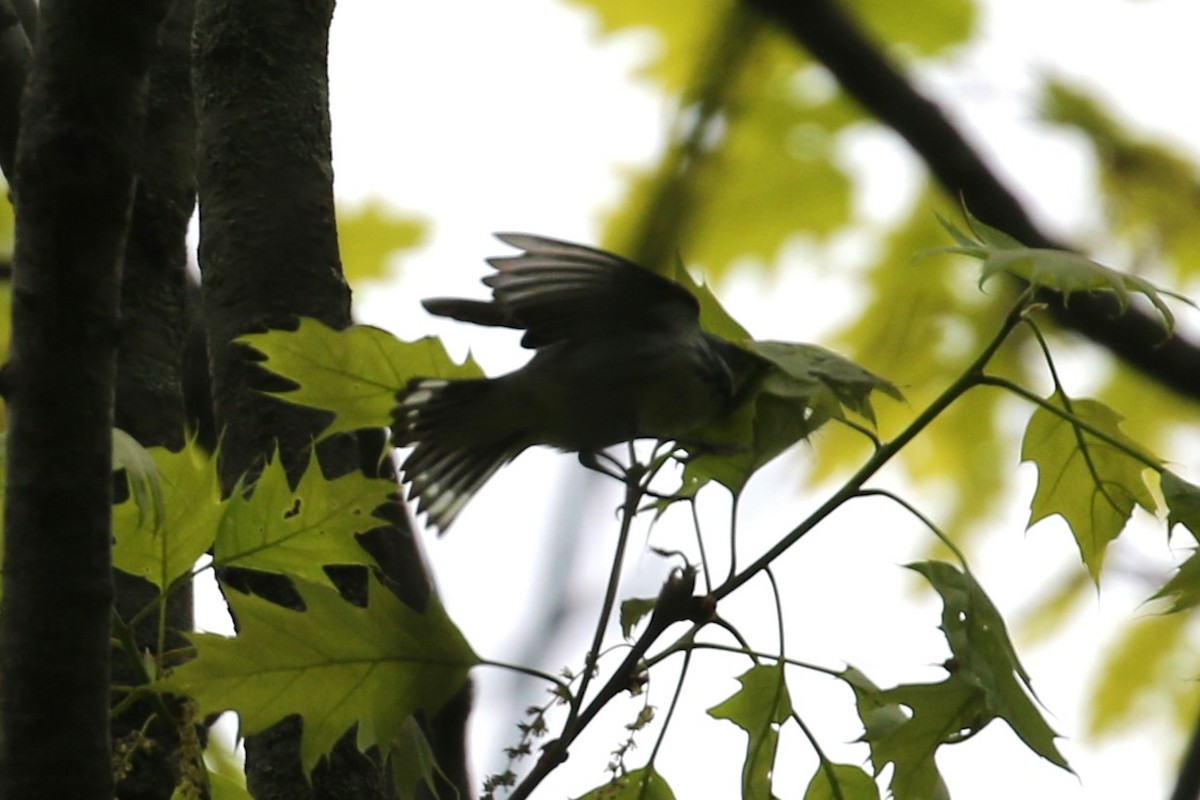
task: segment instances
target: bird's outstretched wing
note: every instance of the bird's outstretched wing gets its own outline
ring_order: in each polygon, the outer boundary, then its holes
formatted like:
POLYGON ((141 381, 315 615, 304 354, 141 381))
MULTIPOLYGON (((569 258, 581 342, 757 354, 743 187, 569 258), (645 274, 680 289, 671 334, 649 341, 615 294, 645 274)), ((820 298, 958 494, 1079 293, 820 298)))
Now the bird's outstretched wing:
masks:
POLYGON ((532 349, 567 340, 591 340, 616 334, 670 332, 698 326, 699 303, 683 286, 623 258, 598 249, 531 234, 501 233, 496 238, 523 251, 521 254, 487 259, 497 272, 483 279, 493 292, 492 302, 440 298, 428 300, 423 305, 432 313, 478 324, 525 329, 521 344, 532 349))

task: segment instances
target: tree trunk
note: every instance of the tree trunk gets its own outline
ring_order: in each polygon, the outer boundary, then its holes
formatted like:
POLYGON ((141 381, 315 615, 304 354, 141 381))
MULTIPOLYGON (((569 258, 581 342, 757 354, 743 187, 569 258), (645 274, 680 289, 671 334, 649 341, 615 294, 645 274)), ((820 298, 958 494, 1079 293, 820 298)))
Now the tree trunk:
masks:
POLYGON ((17 226, 13 296, 13 339, 9 375, 8 475, 5 514, 5 580, 0 632, 4 776, 0 794, 8 800, 31 798, 111 798, 113 791, 108 718, 111 605, 111 440, 118 319, 119 270, 133 195, 136 158, 143 128, 147 71, 166 2, 110 5, 80 0, 45 0, 23 107, 15 170, 17 226))

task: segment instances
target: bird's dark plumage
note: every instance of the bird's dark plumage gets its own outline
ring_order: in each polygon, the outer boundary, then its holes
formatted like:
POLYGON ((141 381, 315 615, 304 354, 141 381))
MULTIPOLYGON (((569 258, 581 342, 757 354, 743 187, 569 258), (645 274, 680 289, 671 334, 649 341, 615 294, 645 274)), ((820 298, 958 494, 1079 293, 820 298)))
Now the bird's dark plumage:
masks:
POLYGON ((394 443, 414 447, 401 469, 411 493, 432 524, 444 531, 469 499, 496 470, 533 444, 543 444, 588 453, 634 438, 676 438, 728 411, 734 394, 733 345, 700 330, 698 301, 686 288, 621 257, 593 248, 529 234, 503 233, 498 238, 523 252, 487 260, 496 271, 482 280, 492 291, 491 301, 439 298, 424 301, 430 313, 480 325, 523 329, 522 345, 537 351, 525 367, 497 378, 454 381, 417 378, 399 393, 394 416, 394 443))

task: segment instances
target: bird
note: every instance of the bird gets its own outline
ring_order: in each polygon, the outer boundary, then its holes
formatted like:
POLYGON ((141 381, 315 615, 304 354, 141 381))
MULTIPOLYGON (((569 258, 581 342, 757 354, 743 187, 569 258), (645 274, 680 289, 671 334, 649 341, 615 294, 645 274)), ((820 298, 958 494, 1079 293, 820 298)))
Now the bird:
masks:
POLYGON ((436 297, 422 302, 430 314, 484 326, 523 330, 521 345, 535 352, 525 366, 497 377, 465 379, 413 378, 396 395, 391 439, 396 446, 413 448, 401 465, 401 476, 428 523, 444 533, 474 494, 500 468, 531 446, 542 445, 579 453, 580 461, 593 466, 599 452, 615 444, 646 438, 675 441, 729 413, 755 367, 755 357, 730 342, 700 329, 700 303, 685 286, 611 252, 534 234, 498 233, 495 237, 521 253, 485 259, 495 271, 481 281, 492 290, 490 301, 436 297))

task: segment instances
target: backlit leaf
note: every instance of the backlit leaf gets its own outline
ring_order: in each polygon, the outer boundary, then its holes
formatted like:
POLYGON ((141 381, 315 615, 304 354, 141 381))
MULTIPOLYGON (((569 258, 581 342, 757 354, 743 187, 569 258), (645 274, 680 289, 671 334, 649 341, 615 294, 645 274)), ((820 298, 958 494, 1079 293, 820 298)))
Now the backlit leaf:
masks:
POLYGON ((944 604, 941 627, 948 641, 953 657, 949 667, 952 676, 961 676, 981 694, 987 717, 997 716, 1004 719, 1030 749, 1060 767, 1070 769, 1054 742, 1056 735, 1031 700, 1033 692, 1030 678, 1020 662, 1001 615, 973 576, 945 562, 931 561, 912 564, 908 567, 923 575, 941 596, 944 604))
POLYGON ((576 800, 675 800, 675 796, 667 783, 650 765, 624 774, 605 785, 592 790, 576 800))
POLYGON ((402 214, 378 201, 370 201, 362 205, 348 206, 339 202, 337 209, 338 242, 345 279, 356 288, 367 280, 386 278, 389 261, 397 252, 413 248, 421 244, 426 234, 426 224, 413 217, 402 214))
POLYGON ((403 734, 405 722, 418 708, 433 713, 461 686, 469 669, 479 660, 435 599, 424 614, 413 611, 372 578, 366 609, 349 604, 331 587, 295 581, 306 610, 291 610, 252 595, 231 591, 225 593, 240 628, 236 638, 200 633, 189 634, 198 656, 175 670, 159 688, 193 697, 207 714, 232 709, 239 713, 242 735, 258 732, 293 713, 303 717, 301 760, 306 774, 354 724, 359 725, 358 744, 364 748, 377 745, 383 748, 403 734))
POLYGON ((983 261, 979 283, 981 287, 995 274, 1006 273, 1037 287, 1049 289, 1062 295, 1066 304, 1074 293, 1104 292, 1114 295, 1122 312, 1128 308, 1131 293, 1139 293, 1145 296, 1159 313, 1165 329, 1164 338, 1174 332, 1174 315, 1163 297, 1169 297, 1194 306, 1191 300, 1177 293, 1161 288, 1138 276, 1125 273, 1100 264, 1077 253, 1055 249, 1026 247, 1007 234, 983 223, 967 213, 968 223, 974 239, 943 218, 942 224, 956 241, 956 246, 939 248, 935 251, 960 253, 983 261))
POLYGON ((1095 736, 1108 736, 1143 721, 1157 710, 1175 711, 1178 704, 1175 691, 1163 692, 1164 688, 1178 683, 1178 690, 1188 690, 1193 702, 1190 712, 1194 714, 1197 689, 1195 681, 1195 645, 1188 633, 1190 614, 1151 614, 1132 619, 1120 632, 1099 672, 1083 705, 1086 715, 1084 722, 1086 733, 1095 736))
MULTIPOLYGON (((393 784, 399 798, 416 797, 419 786, 435 787, 436 761, 430 743, 415 718, 409 717, 402 723, 400 731, 391 741, 387 749, 387 761, 391 772, 393 784)), ((361 738, 363 729, 360 725, 360 749, 366 749, 361 738)))
POLYGON ((857 710, 865 728, 861 740, 870 746, 872 764, 877 777, 888 764, 894 765, 889 787, 895 800, 948 800, 949 795, 934 758, 937 748, 959 734, 965 728, 978 722, 972 718, 961 718, 962 713, 972 717, 976 709, 970 708, 972 698, 960 680, 932 686, 903 686, 890 690, 881 690, 854 667, 849 667, 839 675, 854 690, 857 710))
POLYGON ((755 666, 738 678, 743 688, 723 702, 709 709, 708 713, 715 718, 731 720, 748 734, 747 752, 742 771, 742 796, 744 800, 770 800, 773 796, 771 789, 771 777, 775 762, 780 723, 788 719, 793 710, 785 682, 782 662, 771 666, 763 665, 755 666))
POLYGON ((1057 766, 1070 769, 1054 743, 1055 736, 1032 701, 1029 677, 1021 666, 998 611, 971 576, 944 562, 923 562, 908 566, 926 577, 943 598, 942 626, 953 656, 945 663, 950 677, 938 684, 905 684, 889 689, 879 689, 859 671, 849 667, 839 676, 855 691, 856 703, 876 776, 889 764, 895 765, 890 785, 895 800, 926 800, 950 796, 934 760, 940 746, 962 742, 998 717, 1004 719, 1028 747, 1057 766))
POLYGON ((1177 524, 1181 524, 1200 542, 1200 487, 1184 480, 1169 470, 1164 470, 1160 476, 1160 485, 1168 511, 1168 532, 1177 524))
POLYGON ((656 604, 656 598, 632 598, 622 601, 620 608, 619 619, 623 637, 627 639, 631 637, 633 629, 639 621, 652 612, 656 604))
POLYGON ((897 399, 903 398, 894 385, 826 348, 810 344, 767 341, 746 341, 745 348, 767 365, 738 408, 725 418, 692 434, 696 440, 724 445, 726 452, 701 451, 688 463, 684 479, 685 485, 692 488, 708 480, 716 480, 736 494, 740 492, 751 475, 786 449, 807 436, 831 419, 841 419, 849 411, 870 421, 875 419, 869 396, 878 391, 897 399))
POLYGON ((151 448, 147 453, 154 466, 155 484, 159 487, 161 512, 144 513, 135 495, 113 508, 113 564, 119 569, 144 578, 162 589, 192 569, 198 559, 211 547, 225 509, 213 459, 190 442, 182 451, 174 452, 161 448, 151 448))
POLYGON ((833 764, 827 766, 819 765, 805 792, 803 800, 879 800, 879 790, 877 784, 869 774, 857 765, 833 764), (828 773, 831 769, 833 773, 833 779, 836 783, 837 789, 836 793, 828 773))
POLYGON ((339 332, 315 320, 304 318, 296 331, 277 330, 243 336, 238 341, 251 346, 267 357, 265 368, 297 384, 297 388, 276 394, 281 400, 336 412, 337 417, 322 435, 368 428, 382 428, 391 425, 396 392, 405 387, 410 379, 418 377, 453 378, 481 377, 482 372, 470 356, 461 366, 452 362, 438 338, 427 337, 414 342, 403 342, 388 332, 369 326, 353 326, 339 332))
POLYGON ((1176 573, 1151 599, 1171 599, 1171 604, 1169 611, 1173 613, 1192 608, 1200 604, 1200 550, 1193 550, 1191 555, 1182 563, 1176 573))
POLYGON ((112 450, 112 463, 114 471, 124 470, 129 491, 140 513, 151 515, 151 527, 158 527, 165 512, 162 484, 154 459, 150 452, 126 432, 115 427, 112 432, 113 437, 112 450))
POLYGON ((384 524, 371 512, 393 500, 398 490, 393 481, 368 478, 356 471, 332 480, 326 479, 314 461, 310 462, 295 490, 290 487, 280 459, 276 458, 265 467, 248 497, 242 491, 235 491, 228 501, 228 509, 221 521, 213 551, 214 563, 220 566, 236 566, 284 574, 316 583, 331 583, 323 566, 333 564, 374 565, 374 559, 359 544, 354 535, 384 524))
POLYGON ((1144 482, 1143 474, 1151 457, 1135 458, 1130 452, 1142 453, 1138 445, 1127 438, 1119 428, 1120 416, 1098 401, 1086 399, 1068 401, 1058 393, 1048 400, 1059 407, 1068 407, 1076 417, 1128 449, 1123 449, 1040 407, 1032 414, 1022 441, 1021 459, 1037 464, 1038 481, 1028 525, 1057 513, 1068 523, 1080 549, 1081 556, 1094 581, 1098 581, 1107 545, 1121 533, 1136 504, 1153 513, 1155 503, 1144 482))

